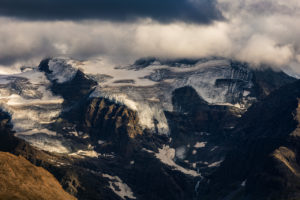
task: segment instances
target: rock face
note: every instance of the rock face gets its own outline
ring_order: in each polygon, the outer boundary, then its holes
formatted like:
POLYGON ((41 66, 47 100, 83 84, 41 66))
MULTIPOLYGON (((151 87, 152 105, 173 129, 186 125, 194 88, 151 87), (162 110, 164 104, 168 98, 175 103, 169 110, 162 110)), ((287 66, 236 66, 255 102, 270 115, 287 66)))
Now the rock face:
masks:
POLYGON ((125 135, 126 133, 130 138, 134 138, 138 135, 142 135, 142 130, 138 123, 138 118, 137 113, 127 108, 123 105, 120 105, 113 103, 106 99, 102 98, 94 98, 89 100, 88 105, 84 119, 85 123, 84 127, 88 128, 98 129, 99 132, 102 132, 103 138, 98 139, 107 139, 108 137, 112 139, 117 139, 118 135, 123 131, 125 135))
POLYGON ((172 99, 174 111, 176 113, 183 113, 191 122, 194 126, 196 130, 201 131, 213 133, 211 132, 224 132, 225 128, 229 129, 235 126, 239 115, 241 115, 243 111, 232 106, 210 105, 200 97, 192 87, 184 87, 182 88, 176 89, 173 93, 172 99))
POLYGON ((299 100, 300 94, 300 82, 298 81, 292 84, 287 85, 272 93, 264 100, 255 104, 244 114, 233 133, 235 138, 233 142, 234 147, 232 151, 227 155, 225 160, 217 171, 209 177, 210 183, 203 183, 202 195, 199 199, 283 199, 290 200, 300 198, 299 183, 300 185, 299 172, 300 167, 299 159, 299 125, 300 119, 299 110, 300 104, 299 100))
POLYGON ((260 70, 255 70, 253 80, 254 78, 254 87, 259 100, 261 100, 267 96, 273 91, 280 88, 280 87, 293 82, 295 81, 295 79, 282 72, 274 72, 273 70, 266 68, 268 69, 260 70))
POLYGON ((75 124, 78 130, 88 134, 91 144, 95 146, 99 150, 107 152, 117 151, 120 153, 126 154, 133 150, 134 147, 133 142, 136 137, 143 134, 143 130, 139 124, 139 121, 137 113, 123 105, 117 104, 107 99, 103 98, 89 98, 84 101, 80 104, 64 114, 62 117, 70 123, 75 124), (106 145, 99 145, 104 141, 105 141, 106 145))
POLYGON ((24 158, 20 156, 18 157, 11 154, 10 153, 0 152, 0 199, 4 199, 37 200, 47 200, 51 199, 64 200, 75 200, 76 198, 72 196, 63 190, 61 186, 54 176, 41 167, 37 167, 33 165, 28 161, 24 158))

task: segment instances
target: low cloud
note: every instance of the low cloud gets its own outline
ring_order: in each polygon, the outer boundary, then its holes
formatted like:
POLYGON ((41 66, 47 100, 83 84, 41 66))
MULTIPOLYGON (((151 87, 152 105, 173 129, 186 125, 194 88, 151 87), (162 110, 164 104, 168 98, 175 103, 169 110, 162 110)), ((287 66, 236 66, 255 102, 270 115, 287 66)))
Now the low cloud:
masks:
POLYGON ((242 1, 219 0, 216 5, 226 20, 216 21, 210 24, 202 24, 183 22, 162 23, 145 17, 133 22, 125 22, 101 20, 87 20, 41 21, 14 19, 5 17, 0 18, 0 24, 6 24, 0 27, 0 65, 10 66, 24 64, 38 63, 43 57, 65 55, 79 59, 104 58, 115 64, 119 64, 131 62, 141 57, 178 58, 196 58, 212 56, 219 56, 248 62, 257 67, 262 64, 266 64, 281 68, 288 66, 295 69, 299 68, 300 58, 300 27, 298 26, 300 17, 300 3, 295 0, 286 0, 284 3, 278 0, 246 0, 242 1))

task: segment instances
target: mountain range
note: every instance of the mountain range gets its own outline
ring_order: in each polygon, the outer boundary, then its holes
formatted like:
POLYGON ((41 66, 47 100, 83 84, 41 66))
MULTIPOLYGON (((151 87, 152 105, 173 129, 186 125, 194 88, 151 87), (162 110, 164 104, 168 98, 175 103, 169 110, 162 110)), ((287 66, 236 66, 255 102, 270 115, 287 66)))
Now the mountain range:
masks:
POLYGON ((22 67, 19 73, 0 76, 0 101, 1 105, 0 120, 0 163, 3 167, 0 173, 0 197, 11 199, 18 198, 12 195, 21 195, 26 199, 53 199, 52 195, 62 199, 90 200, 95 199, 112 200, 116 199, 168 200, 253 200, 294 200, 300 198, 299 134, 300 106, 300 81, 281 71, 276 71, 267 65, 256 70, 246 63, 216 57, 201 59, 162 60, 155 58, 143 58, 130 65, 104 68, 98 67, 101 60, 83 61, 60 57, 43 59, 37 67, 22 67), (31 196, 24 195, 36 181, 41 188, 33 187, 29 190, 37 192, 31 196), (26 187, 19 187, 21 179, 26 179, 26 187))

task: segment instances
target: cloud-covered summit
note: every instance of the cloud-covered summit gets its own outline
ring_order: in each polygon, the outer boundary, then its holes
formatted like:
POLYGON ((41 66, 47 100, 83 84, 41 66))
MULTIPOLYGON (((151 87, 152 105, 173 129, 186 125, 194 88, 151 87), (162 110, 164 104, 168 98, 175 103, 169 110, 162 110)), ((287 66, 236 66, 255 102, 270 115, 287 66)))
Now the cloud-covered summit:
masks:
POLYGON ((25 19, 36 20, 71 20, 94 19, 98 19, 112 21, 134 21, 141 18, 150 18, 157 21, 165 23, 176 21, 180 21, 196 23, 209 23, 214 20, 217 20, 222 18, 221 12, 217 9, 215 0, 25 0, 0 0, 0 15, 25 19))

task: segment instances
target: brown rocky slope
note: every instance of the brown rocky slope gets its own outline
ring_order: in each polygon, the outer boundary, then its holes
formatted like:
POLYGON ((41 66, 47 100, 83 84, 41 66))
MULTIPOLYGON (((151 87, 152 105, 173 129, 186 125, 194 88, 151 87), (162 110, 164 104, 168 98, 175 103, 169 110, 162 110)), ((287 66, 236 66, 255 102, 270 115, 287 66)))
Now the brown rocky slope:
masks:
POLYGON ((62 200, 72 200, 77 199, 63 190, 62 187, 52 174, 40 167, 36 167, 24 158, 20 156, 16 156, 6 152, 0 152, 0 199, 13 200, 13 199, 26 200, 47 200, 51 199, 62 200))

